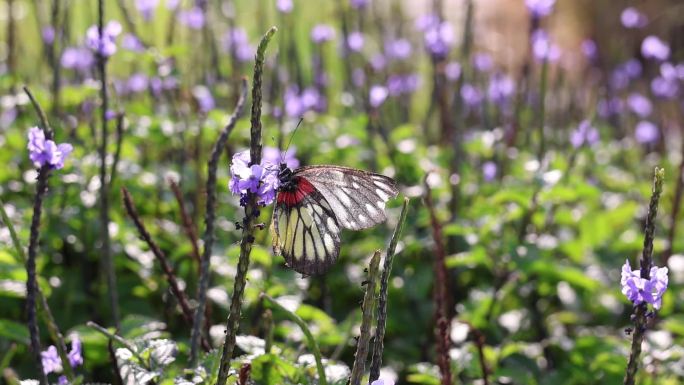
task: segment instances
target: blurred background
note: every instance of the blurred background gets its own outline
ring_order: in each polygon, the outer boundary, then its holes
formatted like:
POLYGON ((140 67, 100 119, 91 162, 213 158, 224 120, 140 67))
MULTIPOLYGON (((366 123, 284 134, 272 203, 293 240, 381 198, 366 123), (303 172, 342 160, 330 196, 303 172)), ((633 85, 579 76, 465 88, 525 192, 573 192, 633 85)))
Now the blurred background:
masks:
MULTIPOLYGON (((280 28, 267 52, 264 80, 264 144, 274 160, 291 138, 299 164, 336 164, 379 172, 396 179, 411 205, 391 276, 383 376, 403 384, 439 384, 435 347, 435 275, 440 247, 446 254, 450 359, 457 384, 621 384, 631 339, 626 332, 633 307, 620 291, 620 268, 628 258, 636 269, 655 166, 665 167, 666 180, 656 224, 654 264, 670 268, 670 285, 644 345, 641 384, 677 384, 684 381, 684 313, 684 242, 680 209, 684 152, 682 129, 684 62, 684 4, 680 1, 479 0, 391 1, 369 0, 306 1, 302 0, 106 0, 104 33, 111 42, 107 56, 108 128, 107 165, 117 170, 109 189, 109 230, 123 336, 127 338, 172 338, 179 343, 178 365, 170 373, 181 374, 190 335, 158 264, 122 209, 120 187, 129 189, 152 236, 166 253, 190 298, 196 297, 198 263, 181 221, 181 201, 197 234, 203 234, 208 156, 238 97, 241 77, 251 80, 256 44, 270 25, 280 28), (432 227, 424 195, 431 194, 439 230, 432 227), (179 184, 180 199, 170 189, 170 179, 179 184), (435 232, 442 233, 444 244, 435 243, 435 232)), ((63 170, 53 173, 45 204, 38 265, 39 282, 65 335, 78 334, 83 342, 84 366, 79 369, 87 381, 112 381, 106 338, 85 327, 87 320, 114 326, 104 268, 98 146, 102 145, 100 77, 89 31, 99 18, 96 0, 5 0, 0 3, 0 147, 0 194, 20 238, 27 244, 36 173, 25 149, 28 128, 39 123, 21 86, 28 85, 50 117, 58 143, 70 142, 75 149, 63 170)), ((282 258, 272 256, 268 231, 260 231, 253 251, 240 334, 264 338, 262 291, 288 299, 313 330, 323 352, 344 374, 353 360, 366 267, 373 250, 386 248, 400 211, 400 199, 389 203, 387 223, 362 232, 343 232, 341 258, 326 276, 304 278, 285 268, 282 258)), ((228 191, 230 157, 249 144, 249 121, 243 117, 232 133, 219 167, 217 221, 209 296, 211 336, 220 347, 237 264, 239 233, 233 224, 243 216, 239 200, 228 191)), ((27 344, 24 264, 12 248, 7 227, 0 228, 0 376, 8 383, 31 376, 33 366, 27 344)), ((284 360, 299 368, 306 348, 297 325, 276 318, 276 339, 284 360)), ((285 370, 275 383, 314 383, 285 370)), ((265 208, 260 219, 268 224, 271 208, 265 208)), ((51 344, 43 325, 43 346, 51 344)))

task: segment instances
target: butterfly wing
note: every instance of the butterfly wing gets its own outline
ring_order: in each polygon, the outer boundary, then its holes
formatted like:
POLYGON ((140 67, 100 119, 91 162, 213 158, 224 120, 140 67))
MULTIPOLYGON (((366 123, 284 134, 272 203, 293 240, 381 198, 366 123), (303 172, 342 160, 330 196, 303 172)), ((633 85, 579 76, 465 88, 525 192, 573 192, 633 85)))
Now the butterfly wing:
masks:
POLYGON ((390 198, 394 198, 398 193, 395 181, 387 176, 361 170, 338 166, 325 165, 297 168, 293 175, 303 177, 313 185, 329 204, 339 224, 344 228, 354 230, 369 228, 386 220, 385 210, 385 204, 390 198))
POLYGON ((272 225, 273 246, 275 254, 282 255, 289 266, 298 272, 307 275, 321 274, 328 270, 336 261, 340 251, 340 227, 330 205, 322 194, 303 178, 299 178, 297 188, 292 192, 279 192, 274 210, 272 225))

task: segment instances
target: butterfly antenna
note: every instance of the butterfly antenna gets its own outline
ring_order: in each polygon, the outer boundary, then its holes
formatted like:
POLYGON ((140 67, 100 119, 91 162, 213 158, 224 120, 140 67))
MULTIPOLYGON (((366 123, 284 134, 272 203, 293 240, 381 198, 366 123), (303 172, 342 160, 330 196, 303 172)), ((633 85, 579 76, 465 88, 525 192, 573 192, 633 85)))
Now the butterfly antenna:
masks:
POLYGON ((286 150, 281 153, 281 162, 282 164, 285 158, 285 155, 289 149, 290 146, 295 135, 303 120, 303 116, 302 118, 301 116, 297 124, 297 125, 293 131, 291 136, 285 149, 286 150))

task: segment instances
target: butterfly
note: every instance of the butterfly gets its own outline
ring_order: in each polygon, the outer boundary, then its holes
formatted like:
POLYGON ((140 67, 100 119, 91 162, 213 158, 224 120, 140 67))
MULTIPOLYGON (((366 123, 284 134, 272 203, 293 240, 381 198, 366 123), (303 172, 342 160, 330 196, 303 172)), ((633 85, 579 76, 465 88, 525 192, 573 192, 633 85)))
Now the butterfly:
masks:
POLYGON ((387 201, 397 196, 398 192, 395 180, 386 176, 361 170, 339 166, 321 165, 302 167, 293 170, 281 162, 278 176, 279 184, 271 227, 274 254, 283 256, 288 266, 303 275, 316 275, 325 273, 337 260, 340 250, 340 237, 341 229, 359 230, 369 228, 386 220, 384 209, 387 201))

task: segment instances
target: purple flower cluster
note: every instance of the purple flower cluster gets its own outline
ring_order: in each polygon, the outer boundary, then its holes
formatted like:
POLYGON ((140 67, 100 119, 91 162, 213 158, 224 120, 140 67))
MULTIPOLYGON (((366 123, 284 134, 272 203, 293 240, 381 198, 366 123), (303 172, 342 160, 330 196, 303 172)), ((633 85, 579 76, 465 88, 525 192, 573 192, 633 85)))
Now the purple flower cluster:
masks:
POLYGON ((293 1, 291 0, 277 0, 276 3, 276 7, 279 12, 286 14, 290 13, 293 9, 293 1))
POLYGON ((598 130, 592 126, 590 120, 583 120, 574 131, 571 132, 570 137, 570 142, 574 148, 578 148, 584 145, 592 145, 598 142, 600 138, 598 130))
POLYGON ((533 17, 539 18, 544 17, 550 15, 553 11, 556 1, 557 0, 525 0, 525 4, 528 10, 533 17))
POLYGON ((515 92, 515 82, 512 77, 502 73, 493 74, 488 87, 487 94, 489 100, 500 107, 504 107, 508 105, 515 92))
POLYGON ((405 60, 411 57, 412 49, 411 43, 406 39, 400 38, 398 39, 390 39, 385 41, 384 46, 385 57, 392 60, 405 60))
POLYGON ((644 120, 637 123, 635 129, 635 138, 639 143, 646 144, 654 143, 659 140, 660 135, 658 127, 653 123, 649 121, 644 120))
POLYGON ((318 24, 312 28, 310 35, 311 39, 314 43, 319 44, 332 40, 335 36, 335 31, 333 27, 329 25, 325 24, 318 24))
POLYGON ((146 21, 150 21, 152 19, 154 12, 158 6, 159 0, 136 0, 135 4, 137 9, 143 16, 146 21))
POLYGON ((117 48, 116 43, 116 38, 122 31, 122 27, 120 23, 116 21, 110 21, 103 27, 103 36, 100 38, 99 30, 97 25, 91 25, 86 32, 86 46, 95 53, 98 53, 104 57, 109 57, 116 53, 117 48))
POLYGON ((652 35, 645 38, 642 42, 641 48, 641 52, 644 57, 648 59, 653 59, 661 61, 664 61, 668 59, 670 55, 670 47, 663 41, 659 38, 652 35))
POLYGON ((390 96, 399 96, 412 93, 416 91, 420 85, 420 78, 418 74, 396 74, 388 77, 387 84, 387 89, 390 96))
POLYGON ((95 62, 95 59, 92 51, 84 47, 66 47, 63 52, 60 61, 61 67, 68 69, 72 69, 80 72, 84 72, 92 68, 95 62))
POLYGON ((386 87, 379 85, 373 85, 369 91, 369 102, 372 108, 377 108, 383 104, 389 94, 388 90, 386 87))
POLYGON ((277 149, 266 147, 264 151, 262 162, 258 165, 249 165, 250 159, 249 149, 238 153, 233 156, 230 168, 231 178, 229 185, 230 191, 234 194, 240 196, 240 203, 242 206, 246 205, 248 194, 251 193, 256 194, 258 204, 264 206, 270 204, 274 201, 279 185, 278 173, 279 169, 278 164, 282 162, 292 168, 298 166, 300 162, 294 157, 295 149, 290 150, 281 156, 277 149))
POLYGON ((622 292, 634 305, 638 305, 644 302, 651 304, 656 310, 660 309, 662 302, 662 297, 668 286, 668 268, 664 267, 660 268, 655 266, 651 267, 649 279, 641 278, 640 274, 640 270, 632 270, 628 260, 626 260, 622 268, 621 279, 622 292))
POLYGON ((236 59, 241 62, 247 62, 253 59, 256 52, 255 48, 249 43, 248 36, 244 29, 236 27, 228 31, 225 35, 223 41, 223 45, 225 50, 235 56, 236 59))
POLYGON ((454 31, 452 25, 449 23, 440 19, 437 15, 431 14, 423 16, 416 20, 416 28, 423 33, 423 39, 426 48, 432 57, 440 59, 446 58, 450 50, 454 43, 454 31))
MULTIPOLYGON (((62 363, 55 346, 51 344, 45 351, 41 352, 41 357, 43 370, 46 375, 52 373, 61 373, 63 370, 62 363)), ((71 367, 74 368, 83 364, 82 348, 80 340, 76 334, 72 339, 71 345, 71 349, 68 353, 68 359, 71 367)), ((57 383, 61 385, 63 384, 68 384, 66 376, 60 376, 57 383)))
POLYGON ((301 91, 295 86, 291 86, 286 89, 284 93, 284 107, 286 115, 293 118, 301 117, 303 114, 309 111, 313 111, 320 112, 325 111, 327 104, 326 98, 314 87, 308 87, 301 91))
POLYGON ((537 60, 542 61, 554 62, 558 60, 561 54, 560 49, 556 44, 552 42, 546 31, 540 29, 533 32, 531 38, 532 52, 537 60))
POLYGON ((28 135, 28 143, 27 147, 29 151, 29 156, 35 167, 39 168, 47 165, 48 166, 53 169, 61 169, 64 165, 65 160, 73 150, 73 147, 67 143, 63 143, 58 145, 52 140, 46 140, 44 131, 37 127, 30 127, 28 135))
POLYGON ((187 10, 180 11, 177 17, 179 22, 183 25, 191 29, 197 30, 201 29, 204 25, 205 21, 205 17, 204 13, 201 8, 195 6, 187 10))
POLYGON ((626 28, 631 28, 629 29, 638 28, 642 28, 649 22, 646 16, 633 7, 628 7, 623 10, 620 16, 621 24, 626 28))

